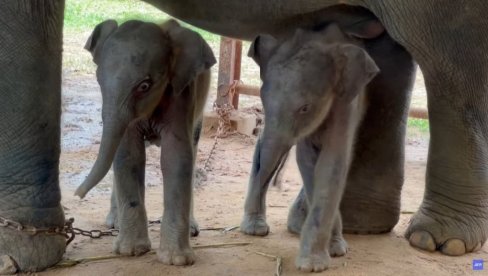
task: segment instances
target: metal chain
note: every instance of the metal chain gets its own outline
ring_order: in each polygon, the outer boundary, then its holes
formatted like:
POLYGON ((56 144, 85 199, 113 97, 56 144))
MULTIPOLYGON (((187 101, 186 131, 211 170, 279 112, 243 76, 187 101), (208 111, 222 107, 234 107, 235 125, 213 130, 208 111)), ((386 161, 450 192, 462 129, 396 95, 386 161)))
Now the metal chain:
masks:
MULTIPOLYGON (((204 162, 203 170, 206 172, 209 170, 210 162, 218 144, 220 138, 224 138, 231 134, 236 132, 231 130, 231 123, 230 116, 234 108, 230 103, 226 103, 222 106, 218 106, 216 102, 214 102, 213 107, 214 112, 216 112, 219 117, 218 123, 218 127, 215 135, 214 136, 214 142, 206 159, 204 162)), ((227 91, 223 96, 231 95, 231 99, 235 95, 237 87, 241 82, 240 80, 236 80, 232 82, 227 91)))
POLYGON ((17 231, 26 233, 32 236, 39 234, 56 235, 61 235, 67 239, 67 245, 74 239, 76 235, 80 235, 89 237, 95 239, 101 238, 103 236, 117 236, 119 231, 115 229, 107 230, 109 231, 95 230, 89 230, 89 231, 78 228, 73 228, 74 218, 69 218, 65 223, 63 227, 37 227, 28 225, 24 225, 19 222, 15 221, 2 217, 0 217, 0 227, 2 227, 17 231))
POLYGON ((6 228, 17 231, 26 233, 32 236, 39 234, 56 235, 60 235, 66 238, 69 242, 74 238, 74 234, 70 236, 67 225, 72 225, 73 219, 68 220, 63 227, 55 226, 57 227, 37 227, 29 225, 24 225, 19 222, 2 217, 0 217, 0 227, 6 228))

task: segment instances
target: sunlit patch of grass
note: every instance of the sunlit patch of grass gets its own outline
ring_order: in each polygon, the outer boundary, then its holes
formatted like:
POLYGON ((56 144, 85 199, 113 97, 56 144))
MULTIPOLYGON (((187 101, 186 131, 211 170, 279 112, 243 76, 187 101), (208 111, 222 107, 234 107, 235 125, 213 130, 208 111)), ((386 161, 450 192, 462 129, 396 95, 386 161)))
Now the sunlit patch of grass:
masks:
MULTIPOLYGON (((149 21, 157 23, 164 21, 172 17, 144 2, 139 0, 105 0, 101 1, 97 0, 66 0, 64 27, 65 27, 65 32, 69 33, 90 31, 99 23, 108 19, 115 19, 119 24, 132 19, 136 19, 145 21, 149 21)), ((219 36, 194 27, 190 27, 201 34, 207 41, 217 41, 219 36)), ((190 26, 186 24, 184 26, 190 26)))
POLYGON ((407 135, 410 136, 418 136, 425 137, 429 135, 429 121, 424 119, 421 119, 409 118, 407 124, 407 135))
MULTIPOLYGON (((142 1, 138 0, 68 0, 66 2, 64 24, 64 43, 63 66, 64 70, 93 74, 95 71, 95 65, 92 61, 91 55, 83 49, 84 43, 96 25, 108 19, 114 19, 120 24, 129 20, 135 19, 160 23, 172 17, 142 1)), ((219 36, 183 23, 182 24, 200 33, 207 42, 214 45, 218 44, 220 38, 219 36)))

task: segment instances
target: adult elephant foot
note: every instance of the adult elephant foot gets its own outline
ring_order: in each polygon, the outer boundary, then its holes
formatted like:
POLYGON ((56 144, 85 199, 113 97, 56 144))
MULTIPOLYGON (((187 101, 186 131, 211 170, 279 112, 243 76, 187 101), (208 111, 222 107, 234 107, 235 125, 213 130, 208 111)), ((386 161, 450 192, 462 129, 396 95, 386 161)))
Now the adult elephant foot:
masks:
MULTIPOLYGON (((19 271, 26 272, 36 272, 52 266, 61 260, 66 248, 66 239, 64 236, 55 234, 46 234, 40 233, 36 235, 32 235, 28 233, 8 228, 0 227, 0 275, 12 273, 19 271)), ((33 224, 15 217, 11 214, 2 215, 6 217, 10 217, 14 220, 20 222, 24 225, 34 226, 39 228, 44 227, 50 227, 57 226, 62 228, 64 223, 64 217, 60 206, 59 208, 53 208, 55 211, 44 212, 43 217, 48 217, 50 213, 52 219, 48 221, 33 224)), ((30 212, 34 213, 34 209, 30 212)))
MULTIPOLYGON (((343 232, 355 234, 378 234, 388 232, 396 225, 399 217, 399 201, 400 191, 394 191, 390 196, 390 200, 385 193, 383 200, 378 200, 378 196, 384 195, 381 193, 368 195, 364 190, 362 195, 360 191, 355 191, 349 194, 347 198, 343 198, 341 206, 341 212, 343 220, 343 232)), ((293 204, 289 212, 287 225, 288 231, 295 234, 299 234, 308 212, 307 202, 302 189, 293 204)), ((401 187, 401 183, 397 186, 401 187)))
POLYGON ((348 187, 343 197, 340 210, 342 215, 343 223, 343 232, 354 234, 378 234, 390 232, 397 223, 400 215, 400 204, 401 188, 403 184, 403 170, 398 167, 392 170, 392 175, 387 175, 367 176, 362 170, 361 176, 354 174, 354 171, 350 174, 348 182, 348 187))
MULTIPOLYGON (((439 158, 446 151, 436 152, 437 144, 431 141, 431 153, 427 171, 427 184, 424 199, 419 209, 412 218, 405 235, 413 247, 432 252, 437 250, 446 255, 457 256, 477 251, 481 248, 488 238, 488 181, 485 176, 478 172, 471 171, 468 178, 464 174, 450 173, 454 171, 461 172, 469 171, 468 168, 462 169, 453 169, 455 165, 441 165, 436 163, 440 161, 444 162, 449 159, 439 158), (448 173, 444 168, 450 168, 448 173), (437 162, 431 162, 431 160, 436 160, 437 162)), ((463 154, 467 154, 470 150, 465 149, 463 154)))
POLYGON ((488 220, 480 223, 476 217, 468 217, 467 219, 465 214, 456 214, 450 213, 447 217, 440 214, 428 211, 428 209, 420 209, 412 219, 409 227, 407 231, 406 236, 413 247, 432 252, 438 250, 446 255, 457 256, 470 252, 478 251, 482 246, 486 240, 487 234, 488 220), (465 217, 461 220, 458 218, 465 217))

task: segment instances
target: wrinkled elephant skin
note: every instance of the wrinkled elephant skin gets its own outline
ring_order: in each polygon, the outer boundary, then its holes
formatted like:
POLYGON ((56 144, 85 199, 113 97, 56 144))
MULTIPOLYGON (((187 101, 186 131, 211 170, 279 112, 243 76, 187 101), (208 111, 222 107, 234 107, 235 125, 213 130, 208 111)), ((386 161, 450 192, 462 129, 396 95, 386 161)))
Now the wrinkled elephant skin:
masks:
MULTIPOLYGON (((53 227, 64 227, 64 214, 60 203, 61 195, 59 185, 58 170, 60 151, 61 76, 62 29, 64 1, 52 1, 48 0, 30 1, 2 1, 0 12, 0 120, 0 205, 0 216, 27 226, 40 228, 53 227)), ((34 235, 9 228, 0 227, 0 257, 2 261, 0 269, 10 273, 15 270, 26 271, 39 271, 60 261, 65 250, 66 240, 64 236, 43 234, 34 235)))

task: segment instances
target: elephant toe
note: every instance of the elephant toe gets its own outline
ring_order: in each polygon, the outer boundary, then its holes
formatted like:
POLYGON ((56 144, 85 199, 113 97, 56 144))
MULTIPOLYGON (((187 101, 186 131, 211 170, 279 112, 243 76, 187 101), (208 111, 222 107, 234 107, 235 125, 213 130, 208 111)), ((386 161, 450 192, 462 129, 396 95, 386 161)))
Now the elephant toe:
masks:
POLYGON ((195 257, 195 256, 191 248, 183 249, 160 248, 157 253, 159 261, 164 264, 171 265, 181 266, 184 265, 190 265, 194 263, 195 257))
POLYGON ((453 256, 458 256, 463 255, 466 253, 466 249, 465 242, 459 239, 448 239, 440 248, 440 250, 443 254, 453 256))
POLYGON ((119 239, 117 239, 114 244, 114 251, 116 254, 130 256, 139 256, 144 254, 150 251, 151 249, 151 244, 149 240, 147 239, 143 239, 135 241, 131 240, 119 239))
POLYGON ((423 250, 432 252, 436 250, 436 244, 431 234, 425 231, 415 231, 410 235, 409 240, 410 245, 412 246, 423 250))
POLYGON ((297 269, 302 272, 321 272, 328 269, 330 262, 330 258, 326 251, 321 253, 315 254, 311 254, 307 256, 300 256, 296 258, 295 264, 297 269))

